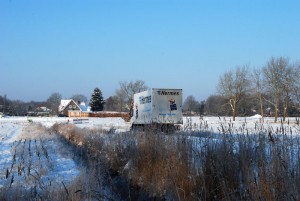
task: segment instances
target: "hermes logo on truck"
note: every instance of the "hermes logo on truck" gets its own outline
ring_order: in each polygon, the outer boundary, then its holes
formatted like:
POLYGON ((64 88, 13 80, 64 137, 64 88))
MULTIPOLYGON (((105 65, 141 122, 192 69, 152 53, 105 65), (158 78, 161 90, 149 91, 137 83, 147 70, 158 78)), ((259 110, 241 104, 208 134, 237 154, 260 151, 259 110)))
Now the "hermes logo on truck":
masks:
POLYGON ((176 92, 172 91, 174 92, 170 91, 157 91, 157 94, 160 95, 180 95, 179 92, 176 92))

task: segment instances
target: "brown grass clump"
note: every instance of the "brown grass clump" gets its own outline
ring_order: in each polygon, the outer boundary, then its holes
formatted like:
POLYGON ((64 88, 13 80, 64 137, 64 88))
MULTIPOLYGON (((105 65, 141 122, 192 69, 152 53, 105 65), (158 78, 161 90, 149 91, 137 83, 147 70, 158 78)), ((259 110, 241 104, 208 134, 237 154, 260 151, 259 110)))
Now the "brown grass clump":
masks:
POLYGON ((117 150, 114 154, 112 165, 114 170, 125 177, 134 185, 147 191, 151 197, 158 198, 164 198, 174 200, 299 200, 300 189, 296 187, 300 185, 299 153, 299 139, 279 132, 273 133, 268 130, 260 130, 257 135, 249 135, 245 134, 239 135, 228 134, 228 128, 223 128, 226 133, 215 135, 192 138, 186 136, 187 133, 172 135, 165 135, 156 131, 148 130, 142 133, 128 134, 124 134, 116 140, 112 140, 108 147, 117 150), (130 138, 134 141, 130 143, 130 138))

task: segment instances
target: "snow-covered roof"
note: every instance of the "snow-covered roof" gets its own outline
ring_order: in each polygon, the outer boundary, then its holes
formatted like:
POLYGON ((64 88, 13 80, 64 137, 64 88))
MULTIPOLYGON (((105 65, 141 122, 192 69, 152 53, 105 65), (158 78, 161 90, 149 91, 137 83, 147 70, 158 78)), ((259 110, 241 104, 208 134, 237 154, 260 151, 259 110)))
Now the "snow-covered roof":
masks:
POLYGON ((87 105, 86 104, 85 102, 81 102, 79 105, 79 106, 81 110, 82 111, 87 112, 91 111, 91 107, 87 105))
POLYGON ((44 106, 39 106, 41 107, 37 107, 36 110, 42 111, 45 112, 49 112, 52 110, 44 106))
POLYGON ((60 104, 59 107, 59 112, 63 111, 66 106, 70 103, 72 99, 62 99, 60 104))
POLYGON ((87 111, 87 106, 85 105, 79 105, 79 106, 82 112, 83 111, 87 111))
POLYGON ((79 107, 81 111, 81 107, 72 99, 62 99, 60 104, 59 107, 59 112, 62 112, 70 103, 71 102, 73 101, 78 107, 78 109, 79 107))
POLYGON ((71 99, 62 99, 61 102, 60 106, 61 105, 62 106, 66 106, 73 100, 71 99))

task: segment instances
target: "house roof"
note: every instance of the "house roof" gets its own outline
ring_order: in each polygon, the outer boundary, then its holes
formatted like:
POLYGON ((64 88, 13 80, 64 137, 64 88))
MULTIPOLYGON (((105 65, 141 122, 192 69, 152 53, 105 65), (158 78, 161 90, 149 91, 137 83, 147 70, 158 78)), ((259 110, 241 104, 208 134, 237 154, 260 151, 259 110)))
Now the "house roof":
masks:
POLYGON ((36 108, 36 110, 45 112, 49 112, 52 110, 44 106, 40 106, 36 108))
POLYGON ((85 102, 81 102, 79 106, 81 109, 81 111, 88 112, 92 111, 91 110, 91 107, 85 104, 85 102))
POLYGON ((61 112, 72 102, 81 110, 82 110, 80 106, 72 99, 64 99, 62 100, 61 101, 61 102, 59 106, 59 112, 61 112))

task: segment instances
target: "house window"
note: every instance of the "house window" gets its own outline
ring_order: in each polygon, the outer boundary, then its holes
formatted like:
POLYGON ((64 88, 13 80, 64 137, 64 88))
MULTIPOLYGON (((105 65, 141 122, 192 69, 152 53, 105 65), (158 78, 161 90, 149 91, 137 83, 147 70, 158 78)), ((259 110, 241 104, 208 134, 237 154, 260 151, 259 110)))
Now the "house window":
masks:
POLYGON ((76 109, 76 105, 73 105, 73 109, 76 109))
POLYGON ((69 105, 69 109, 72 109, 72 105, 69 105))

